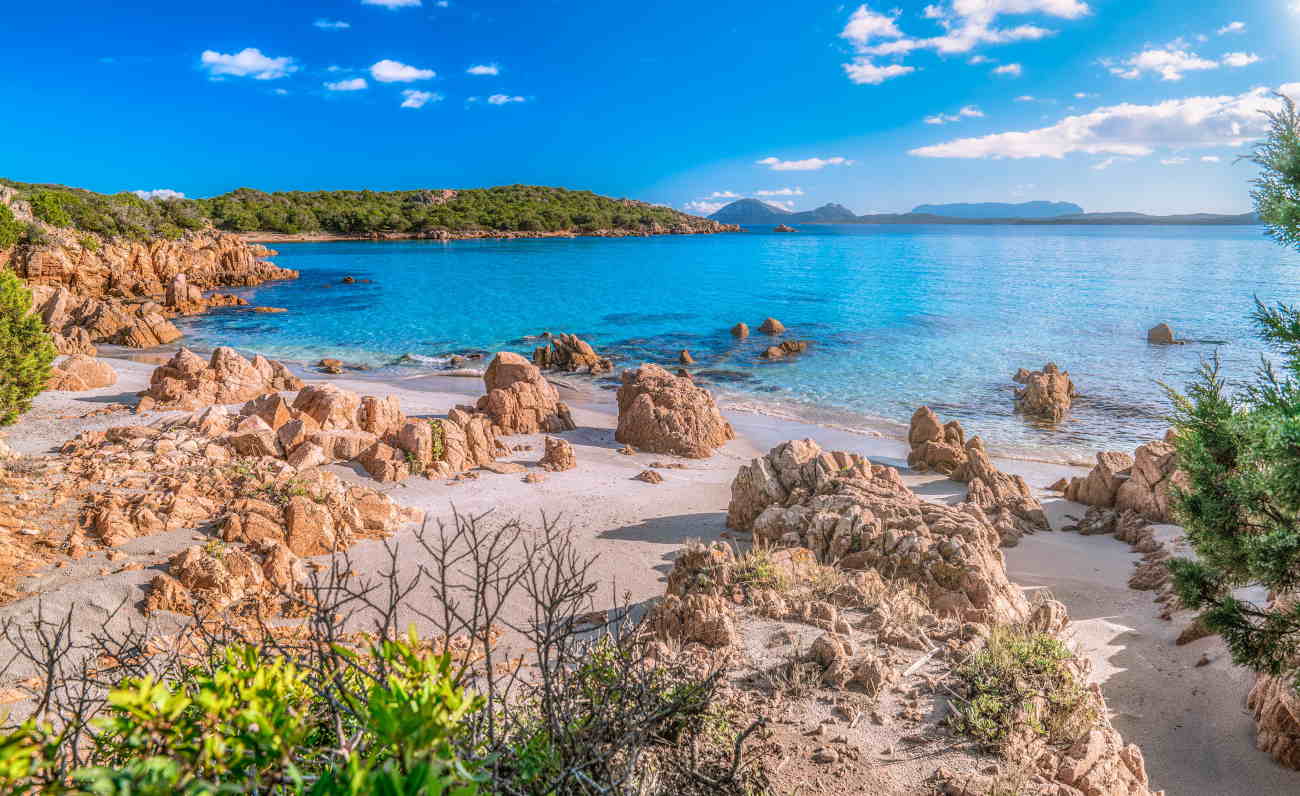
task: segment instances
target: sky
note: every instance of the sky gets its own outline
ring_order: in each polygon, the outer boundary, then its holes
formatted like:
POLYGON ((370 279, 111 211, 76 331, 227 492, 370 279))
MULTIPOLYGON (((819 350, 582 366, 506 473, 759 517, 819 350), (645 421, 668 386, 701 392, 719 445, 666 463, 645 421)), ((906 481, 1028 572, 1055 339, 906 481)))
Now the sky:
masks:
POLYGON ((199 198, 246 186, 265 190, 463 188, 516 183, 553 185, 631 197, 705 214, 738 197, 756 197, 797 211, 836 201, 857 212, 903 212, 920 203, 1047 200, 1076 202, 1089 211, 1245 212, 1254 166, 1237 160, 1260 135, 1277 91, 1300 97, 1300 0, 940 0, 855 3, 667 0, 562 3, 545 0, 340 0, 198 3, 68 0, 55 5, 12 3, 0 28, 0 177, 105 190, 173 191, 199 198))

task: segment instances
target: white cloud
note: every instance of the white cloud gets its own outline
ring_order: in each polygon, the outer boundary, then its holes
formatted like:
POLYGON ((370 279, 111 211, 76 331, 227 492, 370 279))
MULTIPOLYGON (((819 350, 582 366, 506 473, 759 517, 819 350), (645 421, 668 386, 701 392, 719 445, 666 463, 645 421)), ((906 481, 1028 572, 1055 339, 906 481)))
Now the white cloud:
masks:
POLYGON ((373 78, 380 82, 411 82, 433 78, 437 74, 432 70, 419 68, 391 60, 385 59, 372 65, 369 70, 373 78))
POLYGON ((1018 77, 1022 75, 1023 71, 1022 66, 1018 63, 1012 63, 1000 66, 992 70, 994 75, 1006 75, 1014 77, 1018 77))
POLYGON ((715 191, 709 195, 708 199, 737 199, 742 197, 738 194, 729 190, 725 190, 723 191, 715 191))
POLYGON ((328 91, 346 92, 364 90, 369 86, 364 78, 358 77, 336 82, 327 82, 323 84, 328 91))
POLYGON ((1217 35, 1234 34, 1240 34, 1246 32, 1246 24, 1240 21, 1234 21, 1217 30, 1217 35))
POLYGON ((273 93, 277 95, 284 96, 289 94, 288 90, 281 88, 273 89, 273 93))
POLYGON ((500 66, 494 62, 489 64, 474 65, 467 69, 467 74, 485 76, 495 76, 500 74, 500 66))
POLYGON ((843 64, 842 67, 852 83, 861 84, 878 85, 889 79, 908 74, 915 71, 915 67, 896 64, 881 66, 874 64, 870 58, 858 56, 849 63, 843 64))
POLYGON ((1033 102, 1038 101, 1036 97, 1032 95, 1021 95, 1015 98, 1015 102, 1033 102))
MULTIPOLYGON (((1050 126, 1032 130, 1005 132, 986 136, 960 139, 909 150, 914 156, 944 158, 1061 158, 1072 152, 1142 157, 1162 148, 1240 146, 1264 134, 1268 122, 1261 111, 1276 109, 1278 104, 1270 88, 1260 87, 1237 95, 1189 97, 1150 105, 1124 104, 1102 107, 1086 114, 1069 116, 1050 126)), ((1300 97, 1300 82, 1280 86, 1278 91, 1292 97, 1300 97)))
POLYGON ((853 165, 854 161, 841 157, 820 158, 816 157, 794 161, 783 161, 773 156, 756 161, 756 165, 768 166, 772 171, 806 171, 819 170, 830 165, 853 165))
POLYGON ((991 62, 991 59, 983 55, 975 55, 968 59, 967 63, 971 65, 979 65, 991 62))
POLYGON ((503 105, 513 103, 522 103, 526 101, 524 97, 515 95, 515 96, 500 94, 493 94, 487 98, 487 103, 494 105, 503 105))
POLYGON ((958 112, 951 114, 945 114, 941 113, 930 116, 924 118, 925 123, 935 125, 940 125, 948 123, 957 122, 964 118, 980 118, 985 115, 978 107, 968 105, 962 108, 958 112))
POLYGON ((1186 164, 1190 158, 1183 156, 1171 156, 1173 157, 1164 158, 1159 161, 1161 165, 1170 166, 1186 164))
POLYGON ((449 0, 438 0, 435 2, 435 6, 441 8, 449 8, 450 4, 449 0))
POLYGON ((232 54, 225 54, 210 50, 204 51, 201 56, 202 67, 214 78, 226 76, 249 77, 259 80, 271 80, 285 77, 298 69, 292 57, 271 57, 264 55, 258 48, 246 48, 238 53, 232 54))
POLYGON ((421 6, 421 0, 361 0, 361 5, 372 5, 385 7, 391 10, 406 7, 417 7, 421 6))
POLYGON ((1077 99, 1082 99, 1093 98, 1099 96, 1095 93, 1081 92, 1076 92, 1073 96, 1077 99))
POLYGON ((1221 162, 1220 156, 1210 155, 1200 157, 1201 162, 1210 163, 1217 163, 1221 162))
POLYGON ((1184 49, 1182 43, 1175 41, 1163 48, 1154 48, 1145 50, 1117 64, 1103 59, 1103 64, 1113 74, 1124 79, 1137 79, 1144 73, 1149 72, 1159 74, 1164 81, 1181 81, 1184 72, 1215 69, 1220 65, 1215 61, 1206 59, 1184 49))
POLYGON ((683 209, 688 212, 700 215, 710 215, 728 204, 727 202, 716 202, 704 200, 688 201, 683 205, 683 209))
POLYGON ((420 108, 430 102, 437 102, 444 99, 443 95, 433 92, 410 89, 402 91, 403 101, 399 107, 416 109, 420 108))
POLYGON ((1109 157, 1092 165, 1091 168, 1098 171, 1104 170, 1122 160, 1121 158, 1109 157))
POLYGON ((784 188, 765 190, 759 190, 755 192, 756 196, 772 197, 773 196, 804 196, 804 191, 798 187, 784 187, 784 188))
POLYGON ((136 190, 131 192, 143 199, 150 200, 181 199, 185 197, 185 194, 171 189, 154 189, 150 190, 136 190))
POLYGON ((342 30, 349 29, 351 26, 349 22, 341 20, 331 20, 322 18, 314 21, 313 25, 318 28, 324 30, 342 30))
MULTIPOLYGON (((897 64, 879 65, 873 59, 877 57, 904 58, 919 50, 931 50, 942 55, 965 54, 980 46, 1039 40, 1053 35, 1056 31, 1031 24, 999 27, 998 18, 1004 15, 1040 14, 1065 19, 1076 19, 1090 13, 1090 7, 1081 0, 946 0, 925 7, 923 16, 943 29, 938 35, 923 37, 909 36, 897 26, 899 13, 881 14, 863 3, 852 14, 839 36, 855 47, 856 55, 851 62, 843 65, 846 75, 855 83, 878 84, 887 79, 912 72, 916 68, 897 64)), ((988 59, 980 54, 968 59, 971 64, 987 63, 988 59)))
POLYGON ((794 206, 794 202, 791 200, 767 200, 767 204, 773 205, 788 210, 792 210, 794 206))
POLYGON ((1222 56, 1222 62, 1225 66, 1237 68, 1247 66, 1258 62, 1261 58, 1257 55, 1252 53, 1238 52, 1231 52, 1222 56))

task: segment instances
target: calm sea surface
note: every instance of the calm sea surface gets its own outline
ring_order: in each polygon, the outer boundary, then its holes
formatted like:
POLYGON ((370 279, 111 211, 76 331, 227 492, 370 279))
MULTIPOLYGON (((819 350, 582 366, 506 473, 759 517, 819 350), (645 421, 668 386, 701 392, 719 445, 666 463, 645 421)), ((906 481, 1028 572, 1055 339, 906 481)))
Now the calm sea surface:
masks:
POLYGON ((302 271, 298 281, 243 290, 250 302, 287 308, 281 315, 223 311, 184 322, 192 345, 228 345, 304 362, 327 355, 397 373, 440 368, 451 353, 513 349, 528 353, 541 331, 577 333, 627 366, 648 360, 674 365, 682 347, 693 352, 697 373, 730 405, 862 429, 902 423, 924 402, 1006 452, 1074 457, 1099 448, 1127 448, 1163 433, 1168 406, 1158 382, 1184 385, 1203 358, 1218 351, 1231 378, 1250 379, 1263 351, 1249 323, 1252 297, 1300 303, 1300 254, 1281 249, 1255 227, 904 227, 814 226, 792 235, 756 228, 740 234, 644 238, 498 241, 280 244, 276 263, 302 271), (1056 428, 1038 428, 1013 413, 1011 375, 1018 367, 1039 368, 1050 359, 1069 371, 1083 395, 1069 419, 1056 428), (771 364, 757 357, 770 339, 759 333, 739 343, 727 331, 738 320, 756 327, 768 315, 784 321, 793 337, 813 342, 805 356, 771 364), (1210 342, 1160 348, 1145 343, 1145 329, 1168 321, 1182 337, 1210 342), (373 284, 340 285, 348 274, 373 284))

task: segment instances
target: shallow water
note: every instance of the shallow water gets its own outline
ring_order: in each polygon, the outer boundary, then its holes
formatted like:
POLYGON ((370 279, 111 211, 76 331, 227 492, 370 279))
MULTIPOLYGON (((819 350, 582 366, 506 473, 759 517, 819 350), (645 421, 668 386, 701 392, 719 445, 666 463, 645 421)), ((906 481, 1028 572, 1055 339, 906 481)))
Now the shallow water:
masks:
POLYGON ((300 270, 303 278, 241 291, 253 303, 287 308, 281 315, 222 311, 183 322, 192 344, 227 345, 303 361, 328 356, 398 372, 441 367, 447 354, 510 348, 528 353, 542 330, 576 332, 626 365, 646 360, 675 365, 680 348, 693 352, 697 373, 732 405, 854 428, 877 428, 906 422, 915 407, 925 402, 1010 454, 1076 458, 1098 448, 1128 447, 1163 433, 1168 405, 1158 381, 1182 386, 1202 359, 1218 351, 1231 378, 1250 379, 1264 350, 1248 322, 1254 294, 1268 301, 1300 301, 1300 256, 1271 243, 1258 227, 905 227, 811 226, 794 235, 755 229, 742 234, 618 239, 593 238, 497 241, 279 244, 278 264, 300 270), (1051 359, 1068 369, 1083 395, 1068 420, 1055 428, 1037 427, 1011 412, 1012 374, 1019 367, 1038 368, 1051 359), (784 321, 791 337, 813 341, 805 356, 774 364, 757 358, 770 339, 759 333, 739 343, 727 331, 738 320, 756 327, 768 315, 784 321), (1146 328, 1168 321, 1182 337, 1216 342, 1158 348, 1145 343, 1146 328), (348 274, 373 284, 340 285, 348 274), (417 360, 393 364, 406 353, 417 360))

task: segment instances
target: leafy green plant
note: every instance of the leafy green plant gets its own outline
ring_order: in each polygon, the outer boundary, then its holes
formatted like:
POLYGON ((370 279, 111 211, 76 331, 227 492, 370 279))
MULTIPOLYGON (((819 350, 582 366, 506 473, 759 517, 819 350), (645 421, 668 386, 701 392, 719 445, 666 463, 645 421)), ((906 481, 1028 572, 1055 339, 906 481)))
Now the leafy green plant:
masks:
POLYGON ((446 437, 444 428, 441 420, 432 418, 429 422, 432 430, 432 461, 437 462, 442 460, 445 455, 445 441, 446 437))
POLYGON ((16 275, 7 270, 0 270, 0 425, 9 425, 30 408, 32 400, 45 388, 50 376, 55 349, 39 315, 31 312, 31 295, 16 275))
POLYGON ((16 220, 11 209, 8 205, 0 203, 0 252, 13 247, 21 240, 25 232, 24 225, 16 220))

